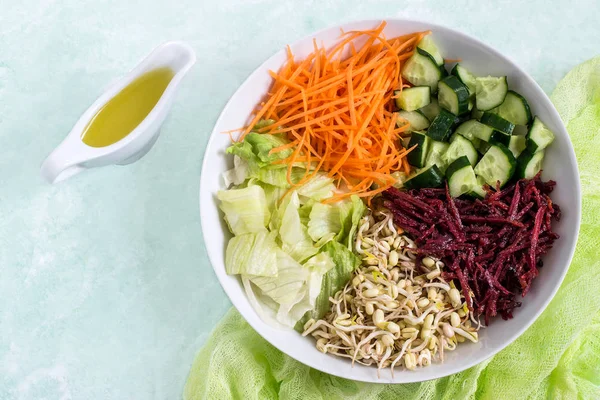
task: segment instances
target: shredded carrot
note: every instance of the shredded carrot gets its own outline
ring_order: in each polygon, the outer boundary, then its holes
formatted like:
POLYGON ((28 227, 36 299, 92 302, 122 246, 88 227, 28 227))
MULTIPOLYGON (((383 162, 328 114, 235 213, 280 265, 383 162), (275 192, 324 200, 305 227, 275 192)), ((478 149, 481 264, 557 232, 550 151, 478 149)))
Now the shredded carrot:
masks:
POLYGON ((277 122, 257 130, 262 134, 285 134, 291 143, 271 149, 271 154, 294 148, 289 158, 277 161, 278 164, 287 164, 287 181, 294 187, 305 182, 321 170, 326 172, 335 180, 338 187, 343 184, 348 190, 324 201, 335 202, 354 194, 368 199, 390 187, 395 181, 391 173, 398 170, 411 171, 405 156, 413 149, 404 149, 398 140, 408 130, 408 124, 395 113, 393 108, 394 90, 409 87, 401 78, 400 73, 403 64, 413 53, 418 43, 428 32, 417 32, 389 39, 383 35, 384 23, 372 30, 343 32, 339 43, 328 50, 313 41, 313 52, 303 60, 295 61, 291 49, 287 48, 288 61, 278 72, 270 71, 273 82, 267 96, 255 112, 249 125, 244 128, 238 140, 242 140, 261 118, 271 118, 277 122), (299 162, 306 162, 306 170, 299 180, 292 182, 292 168, 299 162))
POLYGON ((462 59, 444 59, 444 62, 447 63, 456 63, 454 62, 458 63, 462 61, 462 59))

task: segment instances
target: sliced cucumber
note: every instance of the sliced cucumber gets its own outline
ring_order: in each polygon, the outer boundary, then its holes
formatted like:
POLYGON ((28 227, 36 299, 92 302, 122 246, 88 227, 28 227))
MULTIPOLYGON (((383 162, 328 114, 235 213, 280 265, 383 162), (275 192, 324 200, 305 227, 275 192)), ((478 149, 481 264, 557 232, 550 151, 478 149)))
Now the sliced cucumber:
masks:
POLYGON ((489 76, 485 77, 476 77, 476 106, 478 110, 487 111, 499 106, 504 100, 508 91, 508 86, 506 76, 500 77, 493 77, 489 76))
MULTIPOLYGON (((465 131, 468 127, 468 135, 483 141, 488 142, 490 139, 494 131, 495 130, 491 127, 481 123, 475 120, 469 120, 474 122, 469 124, 469 126, 461 129, 465 131)), ((466 136, 461 132, 459 132, 461 135, 466 136)), ((462 127, 457 128, 457 131, 462 127)), ((466 122, 469 123, 469 121, 466 122)))
POLYGON ((466 85, 471 95, 475 95, 476 91, 476 77, 464 67, 460 64, 456 64, 451 71, 451 75, 455 76, 465 85, 466 85))
POLYGON ((499 180, 501 187, 508 182, 515 172, 516 160, 512 153, 504 146, 500 144, 492 145, 490 147, 476 166, 474 170, 476 175, 481 176, 484 180, 487 183, 495 189, 496 184, 499 180))
POLYGON ((553 132, 549 130, 541 120, 537 117, 535 117, 532 124, 530 129, 527 135, 527 149, 533 152, 540 151, 544 149, 554 141, 554 136, 553 132))
POLYGON ((543 151, 533 152, 527 149, 519 156, 517 163, 517 169, 516 173, 519 178, 531 179, 541 170, 545 152, 543 151))
POLYGON ((511 135, 526 136, 528 132, 528 127, 524 125, 515 125, 515 127, 511 135))
POLYGON ((490 128, 473 119, 471 119, 459 125, 454 132, 466 138, 472 142, 476 147, 481 139, 477 135, 476 137, 476 132, 487 131, 490 128))
POLYGON ((456 116, 445 109, 441 109, 439 114, 433 121, 427 131, 427 135, 434 140, 442 141, 446 141, 449 137, 451 133, 453 125, 455 121, 456 116))
POLYGON ((483 114, 483 111, 480 110, 475 107, 474 107, 471 112, 471 118, 478 120, 480 119, 483 114))
POLYGON ((525 150, 526 146, 526 137, 524 136, 517 136, 513 135, 510 137, 510 141, 508 147, 509 149, 513 154, 516 158, 525 150))
POLYGON ((494 130, 494 131, 491 136, 489 142, 491 144, 501 144, 507 147, 509 146, 511 136, 505 133, 500 131, 494 130))
POLYGON ((416 146, 407 156, 407 160, 410 165, 420 168, 424 166, 427 154, 429 139, 424 133, 418 132, 412 132, 410 141, 409 142, 407 148, 411 148, 416 145, 416 146))
POLYGON ((423 51, 416 51, 407 61, 402 70, 402 77, 415 86, 429 86, 434 94, 437 90, 438 81, 442 78, 442 71, 433 58, 427 53, 423 51))
POLYGON ((423 169, 404 183, 404 187, 408 189, 429 188, 433 188, 441 186, 443 182, 443 175, 439 169, 436 165, 432 165, 423 169))
POLYGON ((419 110, 424 116, 428 118, 429 121, 433 121, 440 111, 440 107, 438 103, 438 100, 434 97, 432 97, 430 103, 426 106, 422 108, 419 110))
POLYGON ((436 44, 432 40, 430 34, 422 38, 417 47, 425 51, 432 56, 436 63, 436 64, 440 66, 444 64, 444 60, 440 53, 440 52, 436 44))
POLYGON ((406 120, 408 121, 409 127, 409 132, 425 130, 430 126, 430 122, 421 112, 417 111, 408 111, 400 110, 398 114, 397 126, 403 126, 406 120))
POLYGON ((502 104, 498 107, 497 112, 498 115, 516 125, 528 125, 531 121, 532 116, 531 113, 530 108, 525 98, 516 92, 509 90, 502 104))
POLYGON ((420 108, 424 107, 430 103, 431 96, 430 95, 431 91, 429 86, 414 86, 416 87, 406 88, 401 91, 398 90, 393 92, 396 96, 396 106, 402 110, 409 111, 414 111, 420 108))
POLYGON ((496 114, 488 112, 484 112, 480 119, 480 122, 497 130, 505 133, 509 135, 513 132, 514 128, 514 124, 508 121, 496 114))
POLYGON ((450 145, 443 157, 443 159, 446 163, 446 165, 449 165, 461 157, 466 156, 472 166, 475 166, 479 157, 478 153, 472 142, 462 136, 458 134, 454 134, 450 141, 450 145))
POLYGON ((476 180, 476 184, 471 191, 470 193, 469 191, 469 196, 480 199, 485 199, 487 192, 484 188, 485 182, 483 178, 477 175, 476 180))
POLYGON ((427 167, 432 165, 436 165, 440 170, 443 174, 445 172, 447 165, 443 158, 444 155, 447 151, 450 145, 447 143, 433 140, 429 140, 429 148, 425 166, 427 167))
POLYGON ((451 75, 441 80, 438 85, 438 101, 440 106, 445 109, 456 115, 461 115, 467 113, 469 110, 468 106, 469 104, 469 91, 466 85, 461 82, 457 77, 451 75))
POLYGON ((484 155, 491 146, 488 142, 481 140, 479 146, 476 146, 477 149, 480 154, 484 155))
POLYGON ((454 130, 463 123, 471 119, 470 116, 470 114, 462 114, 464 115, 456 116, 455 118, 452 126, 452 130, 454 130))
POLYGON ((448 182, 449 192, 452 197, 458 197, 463 194, 471 192, 477 184, 477 182, 475 174, 471 164, 466 155, 458 158, 449 165, 446 171, 448 182))

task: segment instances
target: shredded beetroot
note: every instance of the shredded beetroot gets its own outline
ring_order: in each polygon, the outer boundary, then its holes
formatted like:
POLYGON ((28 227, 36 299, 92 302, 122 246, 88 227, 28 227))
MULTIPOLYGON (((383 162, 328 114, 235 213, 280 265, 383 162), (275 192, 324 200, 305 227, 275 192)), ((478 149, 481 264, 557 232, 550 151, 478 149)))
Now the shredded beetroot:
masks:
POLYGON ((486 187, 487 193, 485 200, 453 199, 446 189, 424 189, 405 191, 391 188, 383 192, 383 206, 391 210, 395 222, 414 238, 418 247, 415 251, 420 257, 431 256, 442 259, 448 268, 443 274, 443 278, 456 280, 464 295, 469 308, 484 316, 486 325, 491 318, 499 314, 505 319, 512 318, 512 311, 521 304, 516 299, 517 295, 525 296, 543 264, 541 258, 552 246, 558 235, 551 230, 551 220, 560 220, 560 207, 552 202, 548 195, 556 185, 555 181, 542 182, 539 173, 534 179, 528 180, 523 179, 500 190, 486 187))

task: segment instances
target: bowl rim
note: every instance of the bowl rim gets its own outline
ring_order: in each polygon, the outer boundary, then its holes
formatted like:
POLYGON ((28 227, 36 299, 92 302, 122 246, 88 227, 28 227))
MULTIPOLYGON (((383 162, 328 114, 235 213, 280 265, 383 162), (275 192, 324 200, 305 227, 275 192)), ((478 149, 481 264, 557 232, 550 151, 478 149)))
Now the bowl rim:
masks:
MULTIPOLYGON (((335 372, 326 371, 317 363, 306 360, 300 361, 289 353, 283 348, 271 342, 259 324, 249 320, 240 312, 245 321, 265 340, 280 351, 295 360, 321 372, 342 378, 361 382, 381 384, 399 384, 421 382, 442 378, 464 371, 489 359, 510 345, 526 331, 541 315, 555 296, 563 281, 570 267, 577 245, 581 222, 581 212, 582 204, 581 193, 580 174, 574 149, 567 129, 561 117, 549 97, 534 79, 523 69, 514 62, 511 57, 505 55, 489 45, 470 35, 447 26, 416 18, 398 17, 378 19, 374 18, 354 20, 349 20, 328 26, 293 41, 289 46, 294 46, 301 42, 311 39, 333 29, 341 29, 349 25, 368 24, 377 24, 384 21, 398 23, 414 23, 426 25, 432 30, 447 30, 458 36, 469 40, 498 57, 504 60, 523 75, 527 81, 551 106, 549 111, 554 119, 559 122, 560 126, 567 134, 569 146, 568 155, 573 163, 577 178, 575 184, 577 190, 574 194, 575 200, 572 211, 575 222, 575 236, 569 249, 568 262, 563 268, 561 275, 555 284, 533 316, 505 341, 504 344, 492 349, 486 355, 463 364, 459 365, 450 372, 441 372, 425 379, 419 378, 420 374, 398 374, 391 381, 355 378, 349 378, 335 372)), ((215 128, 222 122, 229 107, 238 93, 253 80, 255 74, 273 59, 285 51, 285 47, 274 53, 252 71, 230 97, 215 122, 205 149, 205 153, 210 148, 216 136, 215 128)), ((209 169, 206 154, 204 154, 201 169, 199 193, 199 203, 203 241, 208 231, 206 227, 202 203, 202 195, 206 180, 204 172, 209 169)), ((234 306, 239 312, 238 301, 228 290, 228 285, 214 266, 212 253, 216 250, 205 246, 210 263, 221 286, 234 306)))

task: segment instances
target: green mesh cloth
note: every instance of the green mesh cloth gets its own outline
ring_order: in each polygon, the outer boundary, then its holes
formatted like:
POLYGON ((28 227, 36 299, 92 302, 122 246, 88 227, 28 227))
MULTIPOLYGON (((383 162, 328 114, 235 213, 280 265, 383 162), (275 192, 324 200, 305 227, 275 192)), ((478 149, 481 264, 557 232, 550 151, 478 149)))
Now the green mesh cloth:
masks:
POLYGON ((309 368, 281 353, 258 335, 234 309, 229 311, 198 355, 192 367, 184 392, 185 399, 371 399, 460 399, 467 398, 490 399, 600 399, 600 128, 600 56, 575 68, 559 84, 551 97, 567 127, 575 147, 580 170, 583 195, 583 216, 578 245, 573 262, 561 288, 544 313, 518 340, 491 359, 461 373, 437 380, 414 384, 392 385, 365 384, 334 377, 309 368))

